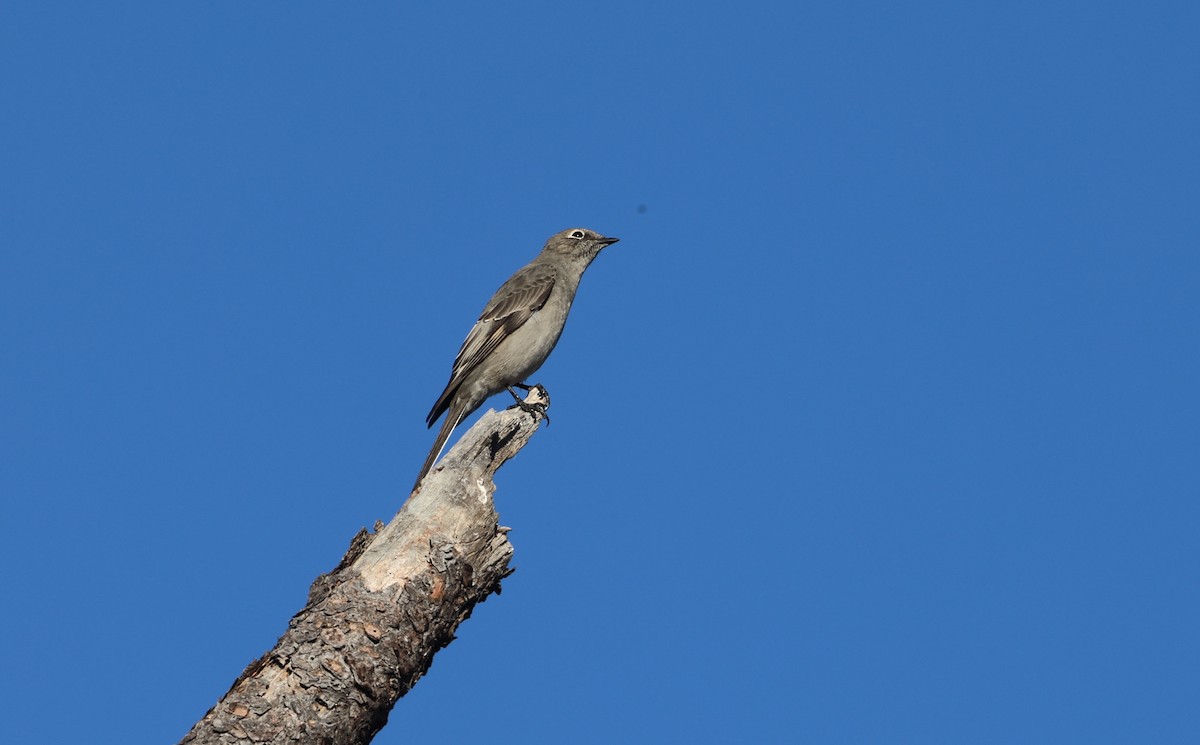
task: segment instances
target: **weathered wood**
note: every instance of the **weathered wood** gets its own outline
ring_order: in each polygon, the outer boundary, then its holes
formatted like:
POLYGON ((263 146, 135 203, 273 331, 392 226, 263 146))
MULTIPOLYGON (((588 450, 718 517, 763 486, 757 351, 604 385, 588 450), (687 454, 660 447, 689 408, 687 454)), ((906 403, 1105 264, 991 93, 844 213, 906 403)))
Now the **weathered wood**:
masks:
MULTIPOLYGON (((195 745, 223 743, 320 743, 326 745, 367 744, 386 722, 392 707, 428 669, 435 653, 453 640, 455 630, 477 604, 501 589, 499 582, 513 571, 508 564, 514 551, 493 507, 493 473, 531 439, 541 418, 519 410, 488 412, 443 459, 385 528, 376 523, 376 534, 360 531, 337 568, 313 582, 307 605, 293 617, 275 647, 245 669, 228 692, 180 742, 195 745)), ((526 402, 549 404, 536 387, 526 402)))

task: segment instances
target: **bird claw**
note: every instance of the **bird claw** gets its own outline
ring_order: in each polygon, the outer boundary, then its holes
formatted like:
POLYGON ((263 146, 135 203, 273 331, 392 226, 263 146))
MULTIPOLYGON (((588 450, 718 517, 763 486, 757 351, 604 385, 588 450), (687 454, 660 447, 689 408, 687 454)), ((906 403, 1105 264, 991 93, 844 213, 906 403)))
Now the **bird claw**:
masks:
POLYGON ((528 413, 536 419, 541 418, 549 425, 550 421, 545 404, 532 404, 524 401, 520 401, 507 408, 512 409, 520 409, 525 412, 528 413))
POLYGON ((539 399, 532 402, 521 399, 511 387, 508 389, 516 403, 508 409, 518 408, 536 418, 544 419, 548 427, 551 421, 547 411, 549 400, 548 392, 540 383, 533 386, 518 383, 513 385, 523 390, 532 392, 533 395, 526 398, 539 399))

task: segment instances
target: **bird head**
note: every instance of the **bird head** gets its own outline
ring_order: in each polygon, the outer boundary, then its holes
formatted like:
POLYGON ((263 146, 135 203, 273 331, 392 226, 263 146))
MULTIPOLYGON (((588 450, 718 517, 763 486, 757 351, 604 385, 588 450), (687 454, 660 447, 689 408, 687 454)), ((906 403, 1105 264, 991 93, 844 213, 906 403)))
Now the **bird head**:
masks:
POLYGON ((592 230, 584 228, 572 228, 560 232, 550 237, 543 250, 576 257, 585 257, 589 260, 594 257, 606 246, 616 243, 620 239, 613 237, 606 237, 592 230))

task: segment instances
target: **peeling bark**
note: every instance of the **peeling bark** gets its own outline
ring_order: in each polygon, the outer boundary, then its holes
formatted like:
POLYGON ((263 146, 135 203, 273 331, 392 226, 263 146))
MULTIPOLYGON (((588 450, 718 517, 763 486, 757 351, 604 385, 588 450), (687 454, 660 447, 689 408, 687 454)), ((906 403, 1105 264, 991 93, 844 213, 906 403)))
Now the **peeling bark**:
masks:
MULTIPOLYGON (((478 602, 501 590, 500 581, 514 571, 508 565, 514 550, 493 506, 493 473, 531 439, 541 419, 519 410, 488 412, 435 467, 387 526, 376 523, 374 535, 362 529, 335 570, 314 580, 306 606, 294 616, 276 646, 245 669, 225 695, 180 742, 192 745, 224 743, 315 743, 345 745, 368 743, 385 724, 392 707, 428 669, 436 652, 454 640, 454 632, 478 602)), ((525 400, 530 403, 549 403, 535 391, 525 400)))

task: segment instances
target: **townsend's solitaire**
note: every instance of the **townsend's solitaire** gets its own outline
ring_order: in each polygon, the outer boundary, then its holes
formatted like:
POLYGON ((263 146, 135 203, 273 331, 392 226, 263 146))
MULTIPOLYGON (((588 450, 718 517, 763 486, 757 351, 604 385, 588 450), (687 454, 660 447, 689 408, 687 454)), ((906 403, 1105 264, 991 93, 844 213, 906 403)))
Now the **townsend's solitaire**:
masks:
POLYGON ((441 453, 454 428, 492 395, 507 390, 522 404, 512 386, 527 388, 523 382, 543 364, 555 346, 561 334, 583 273, 602 249, 618 241, 582 227, 563 231, 550 237, 537 257, 507 280, 495 293, 468 334, 453 364, 449 382, 429 413, 426 424, 430 427, 445 412, 446 417, 414 486, 414 492, 441 453))

